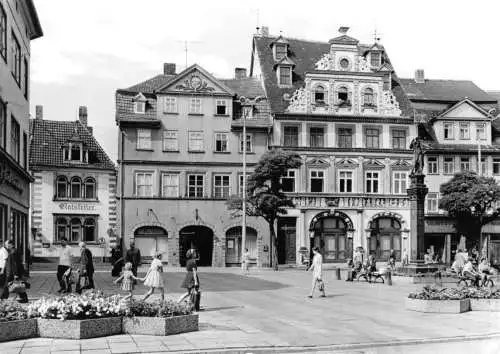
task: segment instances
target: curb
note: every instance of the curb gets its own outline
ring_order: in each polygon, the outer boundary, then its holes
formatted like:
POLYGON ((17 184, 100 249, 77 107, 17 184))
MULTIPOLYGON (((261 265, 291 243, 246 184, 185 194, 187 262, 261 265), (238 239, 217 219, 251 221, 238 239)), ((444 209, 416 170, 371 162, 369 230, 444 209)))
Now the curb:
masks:
MULTIPOLYGON (((449 337, 428 338, 420 339, 381 341, 361 343, 300 346, 270 346, 226 347, 213 348, 205 349, 201 348, 193 349, 183 349, 182 353, 213 353, 228 352, 238 354, 249 354, 272 351, 278 353, 282 352, 291 353, 299 353, 315 351, 324 351, 331 352, 351 350, 358 350, 388 347, 397 347, 411 345, 432 344, 480 340, 500 338, 500 332, 494 332, 483 335, 469 335, 449 337)), ((150 351, 140 351, 143 353, 156 353, 157 351, 152 350, 150 351)), ((178 350, 167 350, 163 352, 178 352, 178 350)))

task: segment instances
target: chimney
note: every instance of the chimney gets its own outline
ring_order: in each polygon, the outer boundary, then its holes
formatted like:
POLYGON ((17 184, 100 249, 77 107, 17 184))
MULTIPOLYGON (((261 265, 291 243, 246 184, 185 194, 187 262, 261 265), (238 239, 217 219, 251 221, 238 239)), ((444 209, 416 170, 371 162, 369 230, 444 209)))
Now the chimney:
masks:
POLYGON ((176 73, 176 64, 174 63, 164 63, 164 75, 175 75, 176 73))
POLYGON ((270 36, 269 35, 269 27, 267 26, 262 26, 261 29, 261 36, 266 37, 270 36))
POLYGON ((82 125, 87 126, 88 121, 87 120, 87 107, 85 106, 80 106, 79 109, 79 121, 80 121, 82 125))
POLYGON ((43 106, 41 105, 36 105, 36 119, 42 120, 43 118, 43 106))
POLYGON ((418 69, 416 70, 415 71, 415 82, 418 83, 425 83, 424 69, 418 69))
POLYGON ((235 68, 235 79, 243 79, 247 77, 247 69, 245 68, 237 68, 239 67, 235 68))

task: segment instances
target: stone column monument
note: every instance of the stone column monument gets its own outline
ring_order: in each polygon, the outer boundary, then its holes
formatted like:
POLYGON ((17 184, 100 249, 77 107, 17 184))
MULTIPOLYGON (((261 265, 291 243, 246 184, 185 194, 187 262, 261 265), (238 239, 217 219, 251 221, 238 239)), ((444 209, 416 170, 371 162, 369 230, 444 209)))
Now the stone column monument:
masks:
POLYGON ((409 146, 414 152, 414 165, 410 175, 411 183, 407 191, 410 201, 410 262, 415 263, 423 258, 424 248, 425 218, 424 210, 425 204, 425 197, 428 191, 424 181, 425 176, 422 171, 424 164, 424 149, 425 145, 420 137, 415 137, 409 146))

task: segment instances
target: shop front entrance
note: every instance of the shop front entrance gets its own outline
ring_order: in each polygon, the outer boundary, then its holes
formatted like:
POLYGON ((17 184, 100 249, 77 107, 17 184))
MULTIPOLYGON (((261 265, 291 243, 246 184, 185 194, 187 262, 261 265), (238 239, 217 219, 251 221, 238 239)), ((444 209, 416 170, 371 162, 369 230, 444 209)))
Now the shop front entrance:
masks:
POLYGON ((187 226, 180 230, 179 237, 179 258, 181 267, 186 265, 186 252, 190 249, 194 249, 197 254, 197 266, 212 266, 213 240, 214 235, 212 230, 210 228, 203 226, 187 226))
POLYGON ((296 264, 296 218, 288 217, 283 218, 279 218, 278 223, 277 235, 278 243, 278 264, 296 264))
POLYGON ((160 252, 162 253, 162 261, 168 261, 168 237, 167 233, 163 228, 154 226, 145 226, 137 229, 134 233, 135 247, 139 249, 141 253, 141 257, 143 261, 149 262, 151 261, 155 253, 160 252))
POLYGON ((352 223, 349 217, 343 213, 339 212, 332 214, 326 212, 315 217, 311 223, 311 231, 313 231, 313 238, 311 238, 311 249, 314 247, 318 247, 323 257, 323 262, 345 262, 352 254, 352 238, 348 237, 348 232, 353 232, 352 223))
MULTIPOLYGON (((242 244, 242 227, 238 226, 230 229, 226 232, 226 266, 233 266, 241 264, 242 244)), ((250 261, 256 262, 257 256, 257 232, 254 228, 246 227, 246 247, 250 255, 250 261)))
POLYGON ((370 224, 370 228, 369 253, 375 256, 377 261, 388 261, 392 249, 396 255, 396 260, 401 260, 401 240, 402 236, 401 231, 401 223, 396 218, 388 217, 380 217, 373 220, 370 224))

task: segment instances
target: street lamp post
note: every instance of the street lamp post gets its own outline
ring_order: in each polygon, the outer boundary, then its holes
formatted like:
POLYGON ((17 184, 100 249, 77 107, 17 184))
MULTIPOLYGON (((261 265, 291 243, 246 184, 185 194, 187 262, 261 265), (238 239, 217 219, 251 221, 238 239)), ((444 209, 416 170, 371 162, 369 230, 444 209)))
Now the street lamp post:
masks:
MULTIPOLYGON (((243 121, 243 133, 242 131, 243 137, 243 168, 242 179, 243 177, 242 186, 242 235, 241 258, 241 263, 244 259, 242 258, 244 257, 246 242, 246 191, 247 187, 246 172, 246 159, 247 147, 246 124, 246 119, 248 115, 248 110, 247 106, 243 106, 243 116, 242 114, 243 121)), ((242 96, 241 101, 242 103, 248 101, 242 96)))

